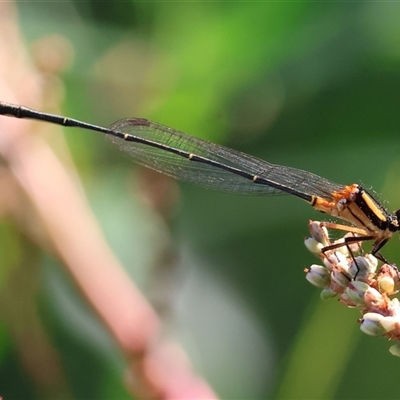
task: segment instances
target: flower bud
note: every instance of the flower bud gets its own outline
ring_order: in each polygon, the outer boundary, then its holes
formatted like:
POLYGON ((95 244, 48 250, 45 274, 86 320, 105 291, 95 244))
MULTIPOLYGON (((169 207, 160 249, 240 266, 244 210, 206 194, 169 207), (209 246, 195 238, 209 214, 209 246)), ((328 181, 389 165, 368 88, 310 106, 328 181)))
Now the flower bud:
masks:
POLYGON ((344 239, 348 238, 352 238, 350 242, 347 242, 346 248, 352 252, 355 253, 359 253, 361 250, 361 241, 356 241, 358 242, 353 241, 355 237, 358 237, 349 231, 344 237, 344 239))
POLYGON ((341 287, 345 288, 349 285, 350 281, 350 279, 345 268, 341 268, 341 265, 339 265, 339 268, 333 270, 331 274, 331 280, 341 287))
POLYGON ((376 272, 377 264, 378 264, 377 260, 374 256, 370 255, 364 256, 358 256, 352 261, 351 266, 349 270, 350 274, 358 280, 366 278, 370 274, 376 272))
POLYGON ((311 235, 316 241, 320 243, 324 246, 328 246, 330 244, 329 241, 328 236, 329 238, 328 232, 325 226, 322 225, 321 222, 317 221, 311 221, 310 219, 309 224, 309 230, 311 234, 311 235))
POLYGON ((333 270, 334 266, 335 265, 331 263, 328 259, 328 258, 325 257, 322 259, 323 263, 328 270, 329 271, 331 272, 333 270))
POLYGON ((348 265, 347 267, 348 262, 346 256, 339 252, 331 252, 326 258, 332 265, 336 265, 340 264, 342 268, 346 269, 346 272, 348 269, 348 265))
POLYGON ((350 308, 354 308, 357 307, 357 303, 356 305, 352 299, 350 299, 350 298, 346 292, 342 292, 344 293, 341 293, 340 298, 339 297, 340 302, 350 308))
POLYGON ((390 332, 393 331, 398 328, 400 322, 399 317, 391 316, 387 316, 382 319, 381 322, 382 327, 384 328, 386 332, 390 332))
POLYGON ((340 238, 340 239, 334 241, 333 244, 341 244, 336 250, 336 252, 338 252, 342 254, 346 257, 350 256, 349 255, 349 252, 347 246, 346 246, 344 238, 340 238))
POLYGON ((378 259, 373 255, 369 253, 364 255, 364 259, 368 262, 368 269, 370 272, 371 273, 375 273, 378 265, 378 259))
POLYGON ((400 302, 398 298, 392 298, 390 302, 390 309, 392 314, 390 315, 400 315, 400 302))
POLYGON ((325 246, 313 238, 312 237, 308 237, 310 238, 305 239, 304 243, 307 249, 312 253, 318 257, 321 257, 322 253, 321 249, 325 246))
POLYGON ((379 277, 378 280, 379 291, 382 293, 390 294, 393 293, 395 285, 394 279, 392 277, 388 276, 381 276, 383 277, 379 277))
POLYGON ((392 355, 400 357, 400 345, 399 343, 394 345, 389 348, 389 351, 392 355))
POLYGON ((360 329, 365 333, 372 336, 379 336, 384 334, 386 330, 382 327, 381 322, 384 318, 381 314, 375 313, 365 313, 361 321, 361 324, 360 329))
POLYGON ((320 294, 320 298, 325 301, 326 300, 328 300, 336 296, 337 296, 337 292, 328 287, 324 289, 323 289, 320 294))
POLYGON ((364 297, 365 303, 369 306, 378 306, 382 303, 384 299, 381 293, 379 293, 379 291, 371 287, 370 286, 367 292, 366 292, 364 297))
POLYGON ((307 275, 306 273, 306 278, 309 282, 315 286, 323 288, 329 286, 330 282, 330 274, 328 270, 324 267, 319 265, 313 264, 309 269, 307 275))
POLYGON ((346 288, 345 292, 350 300, 356 305, 361 305, 365 304, 365 302, 364 297, 366 292, 370 289, 369 285, 363 282, 359 281, 352 281, 354 282, 350 282, 349 286, 346 288))

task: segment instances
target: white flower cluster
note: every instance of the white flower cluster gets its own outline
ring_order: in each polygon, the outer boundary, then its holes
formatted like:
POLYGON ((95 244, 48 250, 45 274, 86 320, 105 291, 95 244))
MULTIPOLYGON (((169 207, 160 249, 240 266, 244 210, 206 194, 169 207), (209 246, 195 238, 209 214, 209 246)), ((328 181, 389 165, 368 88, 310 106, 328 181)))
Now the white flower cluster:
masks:
MULTIPOLYGON (((327 230, 322 222, 310 221, 308 226, 312 237, 305 239, 305 244, 309 251, 321 259, 324 265, 313 265, 305 271, 307 280, 314 285, 323 289, 320 297, 325 300, 339 295, 339 300, 346 306, 359 309, 363 316, 359 319, 361 329, 364 333, 375 336, 385 336, 390 339, 400 341, 400 301, 396 298, 392 298, 398 291, 400 287, 399 271, 395 265, 383 264, 378 270, 378 260, 370 254, 353 256, 360 253, 361 247, 361 241, 345 245, 344 239, 348 236, 354 236, 354 234, 347 234, 336 242, 330 242, 327 230), (335 248, 322 252, 327 245, 335 248)), ((390 352, 395 355, 400 356, 400 343, 390 347, 390 352)))

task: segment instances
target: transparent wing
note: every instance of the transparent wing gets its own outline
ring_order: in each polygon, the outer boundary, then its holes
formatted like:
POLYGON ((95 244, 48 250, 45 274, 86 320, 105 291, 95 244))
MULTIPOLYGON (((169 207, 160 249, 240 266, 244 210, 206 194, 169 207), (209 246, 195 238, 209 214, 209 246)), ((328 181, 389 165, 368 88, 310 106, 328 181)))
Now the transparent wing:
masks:
POLYGON ((294 168, 273 164, 241 152, 194 137, 168 127, 142 119, 134 118, 118 121, 110 126, 108 138, 118 147, 133 158, 138 163, 162 173, 180 180, 194 183, 203 187, 242 194, 269 195, 298 192, 311 196, 317 196, 331 200, 333 191, 341 190, 344 185, 337 184, 309 172, 294 168), (259 185, 253 181, 255 175, 261 179, 259 185), (195 155, 202 158, 198 160, 190 159, 190 155, 195 155), (145 139, 143 143, 135 142, 135 138, 145 139), (154 148, 149 142, 162 145, 154 148), (111 132, 119 132, 126 135, 116 135, 111 132), (244 172, 240 175, 237 171, 244 172))

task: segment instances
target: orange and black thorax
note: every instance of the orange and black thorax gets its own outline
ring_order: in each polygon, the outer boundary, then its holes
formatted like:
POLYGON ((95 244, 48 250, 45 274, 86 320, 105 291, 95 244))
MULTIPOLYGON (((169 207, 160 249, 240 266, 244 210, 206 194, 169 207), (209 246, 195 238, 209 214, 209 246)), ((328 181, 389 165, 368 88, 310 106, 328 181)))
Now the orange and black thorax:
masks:
POLYGON ((399 224, 399 211, 393 214, 389 213, 374 197, 359 185, 355 184, 349 186, 345 186, 342 190, 332 193, 332 198, 329 200, 314 196, 311 204, 317 210, 331 215, 347 221, 356 227, 364 230, 367 235, 385 236, 388 240, 394 233, 400 229, 399 224))

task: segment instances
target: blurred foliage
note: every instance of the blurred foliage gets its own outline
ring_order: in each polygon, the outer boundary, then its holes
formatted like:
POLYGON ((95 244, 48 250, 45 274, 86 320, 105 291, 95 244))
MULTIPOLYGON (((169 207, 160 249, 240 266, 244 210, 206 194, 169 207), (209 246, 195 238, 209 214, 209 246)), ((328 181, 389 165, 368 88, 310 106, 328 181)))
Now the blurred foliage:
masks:
MULTIPOLYGON (((346 183, 360 182, 373 187, 395 206, 400 197, 398 164, 400 84, 399 4, 376 2, 327 3, 303 2, 104 2, 79 0, 58 2, 19 2, 20 24, 29 45, 47 35, 60 34, 71 43, 74 55, 72 67, 63 74, 66 95, 63 113, 101 126, 131 115, 148 118, 209 140, 226 144, 273 162, 309 170, 334 181, 346 183)), ((181 201, 172 216, 173 241, 181 266, 176 291, 181 288, 186 275, 197 277, 204 286, 197 290, 209 308, 195 308, 175 316, 194 364, 223 398, 362 399, 396 398, 399 360, 388 353, 389 344, 383 339, 370 338, 357 331, 357 312, 343 308, 334 300, 321 304, 317 290, 305 282, 303 268, 316 261, 301 244, 307 233, 307 220, 321 217, 306 204, 291 197, 260 198, 232 196, 182 184, 181 201), (222 327, 234 308, 248 319, 241 329, 234 323, 222 327), (219 308, 223 302, 215 293, 219 291, 231 299, 231 308, 219 308), (208 290, 217 285, 214 294, 208 290)), ((158 275, 150 270, 161 242, 165 241, 167 227, 137 199, 139 170, 132 174, 133 163, 95 133, 64 130, 92 206, 114 250, 143 290, 152 286, 158 275)), ((67 371, 68 387, 74 398, 128 398, 122 385, 123 360, 57 267, 60 262, 42 254, 40 292, 41 316, 67 371)), ((5 324, 0 326, 1 352, 0 394, 5 399, 40 398, 21 368, 14 342, 10 341, 5 324)), ((14 259, 18 257, 18 241, 13 228, 4 222, 0 230, 7 257, 2 257, 1 287, 14 259)), ((399 243, 389 243, 384 254, 391 260, 400 259, 399 243)))

